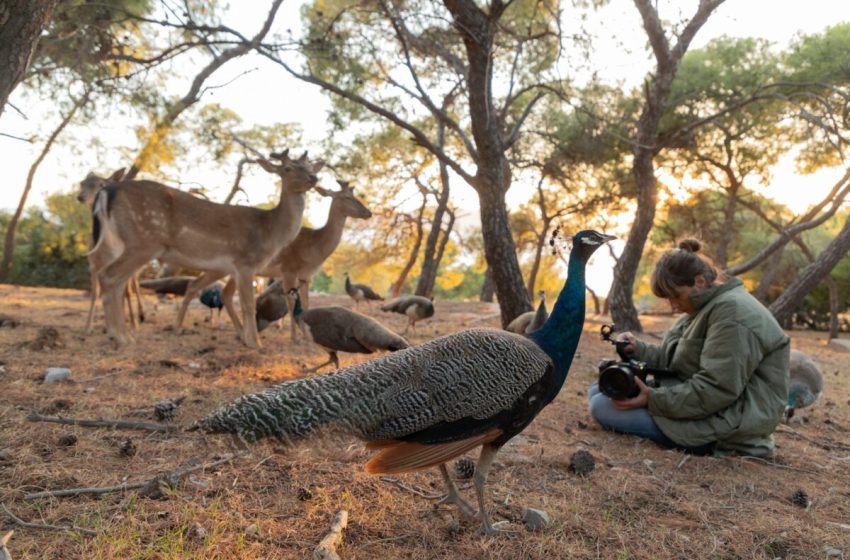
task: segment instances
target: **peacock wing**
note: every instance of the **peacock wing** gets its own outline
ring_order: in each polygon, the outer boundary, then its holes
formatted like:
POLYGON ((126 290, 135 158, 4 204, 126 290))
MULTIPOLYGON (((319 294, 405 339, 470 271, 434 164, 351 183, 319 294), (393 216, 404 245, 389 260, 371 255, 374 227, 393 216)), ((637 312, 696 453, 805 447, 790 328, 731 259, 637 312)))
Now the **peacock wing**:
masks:
POLYGON ((365 439, 373 441, 415 439, 415 435, 438 425, 456 427, 445 434, 448 439, 463 439, 494 427, 489 420, 512 408, 516 402, 533 384, 544 376, 551 366, 551 360, 537 345, 521 336, 494 329, 470 329, 431 341, 425 344, 393 354, 394 366, 405 368, 392 384, 388 384, 373 403, 378 408, 377 421, 363 433, 365 439))

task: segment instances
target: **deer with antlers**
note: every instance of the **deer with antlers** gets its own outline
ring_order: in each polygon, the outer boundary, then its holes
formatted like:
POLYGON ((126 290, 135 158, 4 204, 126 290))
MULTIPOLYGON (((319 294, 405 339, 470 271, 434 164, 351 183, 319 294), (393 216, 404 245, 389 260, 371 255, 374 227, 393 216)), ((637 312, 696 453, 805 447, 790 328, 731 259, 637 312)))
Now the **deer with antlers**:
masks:
MULTIPOLYGON (((112 260, 112 256, 103 252, 96 254, 93 251, 87 254, 90 271, 90 304, 85 327, 86 332, 91 332, 93 323, 93 316, 100 290, 100 285, 98 279, 98 271, 112 260)), ((120 181, 126 170, 122 168, 113 173, 110 177, 106 178, 91 172, 80 182, 77 200, 92 209, 95 197, 102 188, 111 183, 120 181)), ((132 328, 137 326, 136 316, 132 307, 132 296, 135 295, 138 312, 138 323, 144 322, 144 310, 141 297, 138 277, 134 273, 127 285, 124 295, 132 328)), ((93 248, 97 240, 93 238, 92 243, 93 248)))
MULTIPOLYGON (((259 158, 260 167, 282 178, 282 189, 279 204, 270 210, 214 203, 153 181, 121 181, 106 186, 95 198, 94 215, 101 233, 94 251, 116 256, 99 273, 108 335, 121 345, 128 340, 120 300, 121 291, 128 278, 140 267, 153 258, 187 268, 206 271, 190 284, 178 315, 179 325, 189 302, 201 288, 226 275, 230 275, 239 294, 243 321, 240 329, 243 342, 250 347, 260 347, 255 318, 255 301, 253 278, 282 248, 293 240, 300 229, 305 205, 305 193, 316 185, 323 162, 309 163, 306 152, 297 160, 288 158, 288 150, 269 156, 280 164, 259 158)), ((235 325, 240 326, 235 310, 227 308, 235 325)))

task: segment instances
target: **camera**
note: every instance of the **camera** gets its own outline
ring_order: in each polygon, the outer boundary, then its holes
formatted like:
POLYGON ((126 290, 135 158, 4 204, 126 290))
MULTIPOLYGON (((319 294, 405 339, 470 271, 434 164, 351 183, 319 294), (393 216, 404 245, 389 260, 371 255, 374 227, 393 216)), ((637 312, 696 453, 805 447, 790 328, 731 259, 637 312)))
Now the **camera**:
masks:
POLYGON ((647 374, 646 363, 635 360, 622 361, 610 360, 603 360, 599 365, 599 372, 598 387, 603 394, 614 400, 621 400, 633 398, 639 394, 640 390, 635 380, 636 377, 647 384, 647 374))
POLYGON ((600 334, 602 339, 614 345, 620 360, 603 360, 598 367, 599 373, 598 386, 601 393, 614 400, 623 400, 635 397, 641 392, 634 378, 640 378, 646 385, 655 386, 654 382, 646 380, 649 373, 662 373, 666 371, 651 368, 644 362, 629 358, 624 348, 630 344, 626 341, 616 341, 611 338, 614 329, 613 325, 603 325, 600 334))

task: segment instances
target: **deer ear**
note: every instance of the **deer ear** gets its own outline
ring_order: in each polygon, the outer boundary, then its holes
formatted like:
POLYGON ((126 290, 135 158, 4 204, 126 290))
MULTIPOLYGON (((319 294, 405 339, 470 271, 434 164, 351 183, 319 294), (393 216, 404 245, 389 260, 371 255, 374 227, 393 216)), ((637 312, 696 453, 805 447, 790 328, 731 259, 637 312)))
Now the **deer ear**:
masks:
POLYGON ((317 173, 324 167, 325 163, 323 160, 319 160, 315 162, 314 162, 312 166, 312 171, 313 173, 317 173))
POLYGON ((344 180, 336 179, 337 182, 340 187, 343 191, 350 190, 351 190, 350 186, 350 182, 344 180))
POLYGON ((315 191, 319 193, 321 196, 326 197, 333 197, 334 193, 318 185, 317 185, 313 187, 315 191))
POLYGON ((282 161, 286 161, 288 158, 289 149, 287 149, 282 152, 271 152, 270 154, 270 158, 275 159, 281 160, 282 161))
POLYGON ((125 173, 125 168, 121 168, 115 171, 114 171, 112 175, 110 176, 108 180, 113 181, 119 181, 124 177, 125 173))
POLYGON ((302 155, 297 161, 301 162, 305 162, 307 160, 307 156, 308 152, 306 150, 302 155))

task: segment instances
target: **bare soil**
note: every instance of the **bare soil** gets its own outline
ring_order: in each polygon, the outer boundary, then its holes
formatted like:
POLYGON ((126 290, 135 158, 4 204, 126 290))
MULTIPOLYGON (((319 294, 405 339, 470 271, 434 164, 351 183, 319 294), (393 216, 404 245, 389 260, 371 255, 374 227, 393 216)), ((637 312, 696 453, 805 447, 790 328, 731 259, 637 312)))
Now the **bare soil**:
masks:
MULTIPOLYGON (((603 432, 586 413, 586 394, 600 359, 614 357, 613 349, 596 335, 603 317, 590 317, 567 383, 555 402, 499 454, 488 483, 491 513, 518 533, 511 537, 479 537, 476 522, 462 517, 454 507, 434 505, 443 485, 436 470, 382 479, 361 471, 368 453, 359 442, 310 444, 284 449, 272 441, 251 446, 251 455, 208 469, 196 468, 155 500, 137 490, 27 500, 27 493, 78 487, 98 487, 143 482, 161 474, 211 463, 234 451, 228 438, 180 431, 167 433, 28 422, 31 412, 77 418, 156 422, 152 408, 157 400, 186 396, 174 421, 182 428, 236 396, 304 375, 300 371, 325 359, 324 352, 306 343, 291 343, 288 329, 262 332, 263 349, 250 351, 238 342, 229 323, 214 329, 205 308, 192 306, 184 333, 171 329, 177 305, 147 296, 148 317, 129 347, 117 350, 108 342, 100 324, 90 336, 83 329, 88 298, 85 292, 0 285, 0 312, 5 318, 0 340, 0 502, 21 521, 91 529, 95 535, 17 526, 0 507, 0 526, 17 529, 9 544, 14 559, 308 558, 341 509, 349 511, 349 523, 338 551, 343 559, 510 558, 691 559, 850 558, 850 354, 824 345, 824 334, 791 331, 794 347, 813 356, 822 366, 826 389, 820 402, 798 414, 805 422, 779 428, 775 461, 687 456, 639 439, 603 432), (521 523, 526 506, 547 511, 552 521, 547 529, 531 533, 521 523), (569 470, 571 455, 582 448, 593 456, 596 468, 582 477, 569 470), (70 381, 42 384, 47 367, 69 367, 70 381), (800 490, 808 499, 796 505, 791 497, 800 490)), ((436 317, 420 323, 414 344, 470 326, 498 326, 497 307, 480 303, 438 302, 436 317)), ((406 318, 374 309, 369 312, 394 330, 403 331, 406 318)), ((649 338, 659 335, 670 323, 670 317, 644 317, 649 338)), ((314 296, 313 305, 351 302, 339 296, 314 296)), ((343 366, 370 358, 362 355, 342 355, 343 366)), ((460 482, 462 490, 472 499, 470 483, 460 482)))

